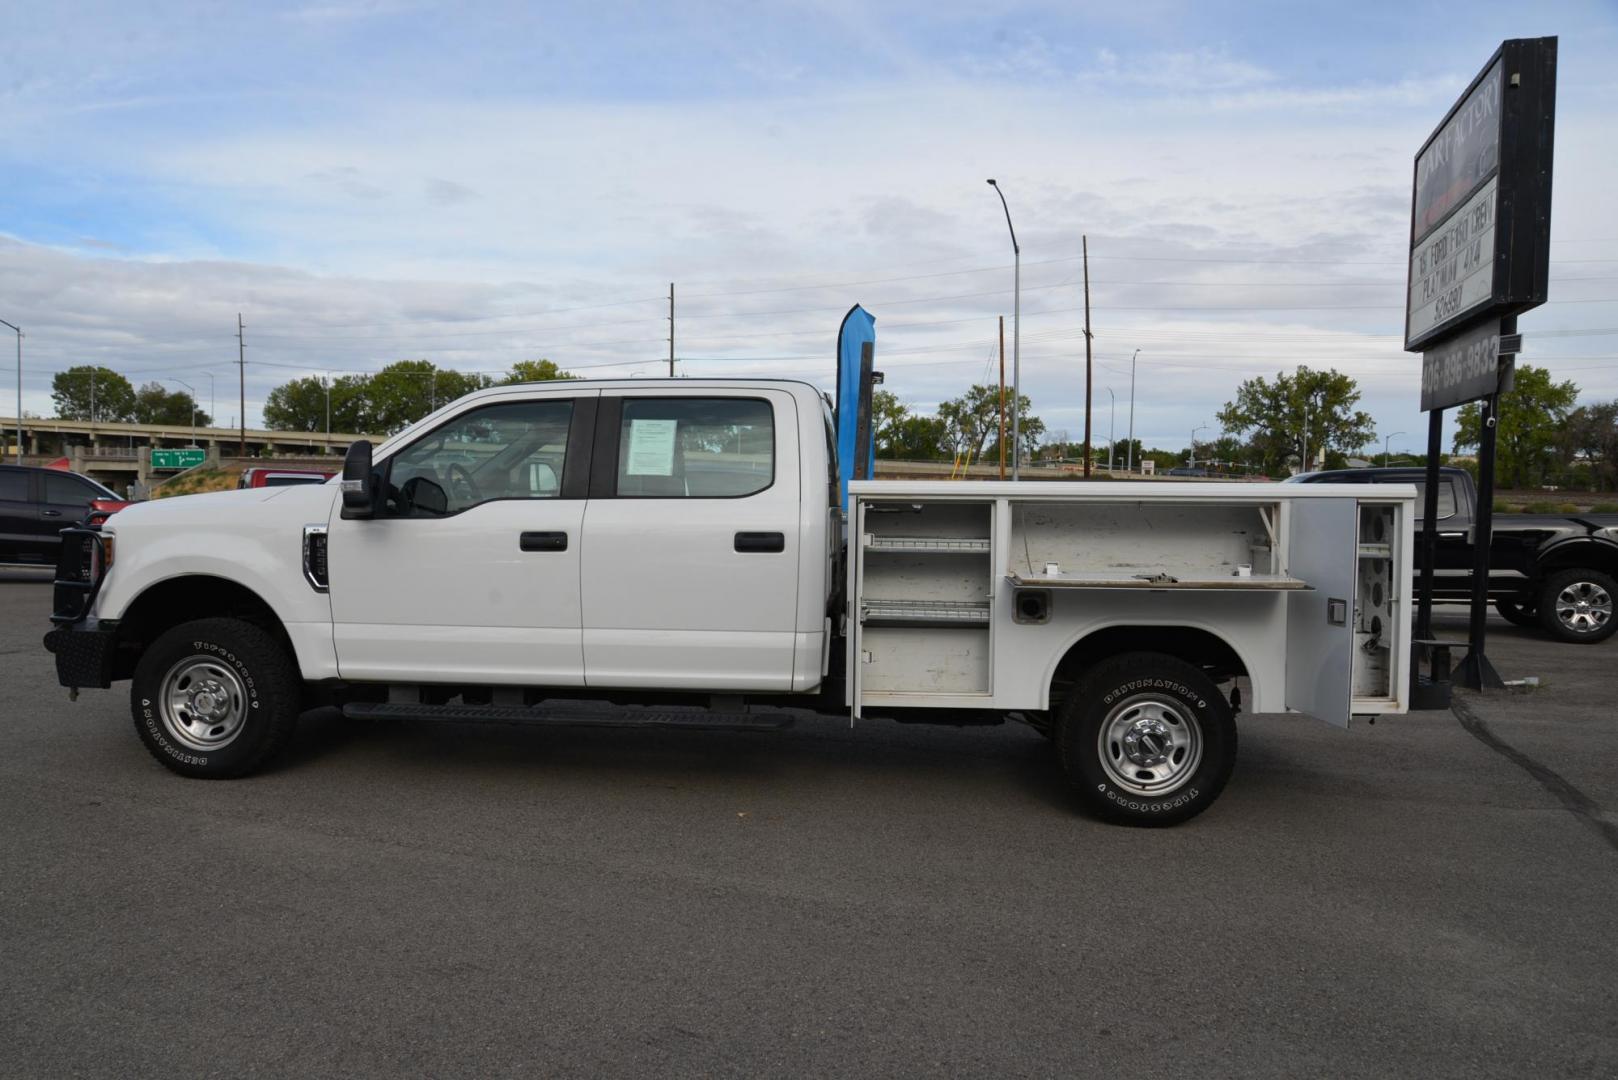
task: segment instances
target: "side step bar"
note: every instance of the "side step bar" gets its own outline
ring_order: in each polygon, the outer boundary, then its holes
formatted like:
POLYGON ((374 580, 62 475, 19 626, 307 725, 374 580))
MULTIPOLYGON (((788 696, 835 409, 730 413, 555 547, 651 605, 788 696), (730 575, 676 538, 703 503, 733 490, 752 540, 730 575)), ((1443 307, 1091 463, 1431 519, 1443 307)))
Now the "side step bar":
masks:
POLYGON ((618 728, 665 728, 707 731, 746 730, 776 730, 793 726, 794 716, 784 712, 717 712, 699 709, 684 711, 635 707, 590 708, 571 703, 539 706, 396 703, 351 703, 343 706, 342 712, 348 718, 378 720, 428 720, 444 722, 499 723, 618 728))

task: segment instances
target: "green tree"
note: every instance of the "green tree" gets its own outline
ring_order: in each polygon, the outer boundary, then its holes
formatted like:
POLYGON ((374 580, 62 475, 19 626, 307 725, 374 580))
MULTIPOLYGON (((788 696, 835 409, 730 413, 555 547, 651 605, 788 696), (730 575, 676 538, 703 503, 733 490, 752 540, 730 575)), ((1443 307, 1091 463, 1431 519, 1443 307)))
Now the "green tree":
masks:
POLYGON ((322 379, 310 376, 292 380, 273 388, 265 400, 263 415, 266 427, 272 430, 312 432, 325 431, 326 417, 327 389, 322 379))
POLYGON ((896 394, 887 390, 878 389, 874 391, 872 398, 872 425, 878 456, 894 457, 893 440, 904 420, 910 416, 909 408, 902 403, 896 394))
POLYGON ((153 381, 143 384, 135 393, 135 399, 132 411, 133 420, 138 423, 148 424, 208 426, 212 421, 206 412, 197 407, 190 393, 183 391, 169 391, 158 382, 153 381))
POLYGON ((71 420, 128 421, 134 416, 135 390, 125 377, 106 367, 91 365, 78 365, 55 374, 52 381, 52 396, 58 418, 71 420))
MULTIPOLYGON (((999 390, 997 386, 974 385, 962 397, 940 403, 937 416, 945 423, 948 441, 956 453, 969 453, 973 462, 983 459, 986 446, 995 443, 997 459, 1000 416, 999 390)), ((1045 432, 1044 423, 1030 413, 1031 400, 1025 394, 1019 398, 1021 416, 1019 429, 1024 451, 1024 460, 1030 459, 1045 432)), ((1006 421, 1007 433, 1010 437, 1012 403, 1008 394, 1006 421)))
POLYGON ((939 460, 950 456, 947 445, 948 435, 945 423, 939 417, 910 414, 902 418, 891 430, 885 455, 892 459, 910 461, 939 460))
POLYGON ((1278 372, 1273 383, 1262 376, 1242 382, 1235 397, 1216 414, 1225 432, 1244 437, 1267 473, 1278 474, 1284 471, 1289 458, 1303 462, 1305 439, 1311 460, 1322 450, 1345 452, 1364 446, 1374 438, 1375 425, 1371 415, 1355 408, 1361 396, 1354 378, 1332 370, 1318 371, 1300 365, 1292 375, 1278 372))
POLYGON ((512 367, 503 382, 508 385, 523 383, 577 379, 579 377, 563 370, 553 362, 547 359, 517 361, 512 367))
POLYGON ((328 400, 330 409, 330 431, 364 434, 369 378, 363 375, 348 375, 329 381, 329 400, 327 379, 314 376, 298 378, 274 388, 266 399, 264 413, 265 425, 272 430, 319 432, 327 430, 328 400))
POLYGON ((1572 469, 1581 466, 1587 471, 1586 479, 1591 490, 1608 491, 1618 487, 1618 400, 1578 407, 1572 412, 1562 430, 1560 442, 1564 459, 1572 469))
MULTIPOLYGON (((1501 395, 1496 429, 1497 447, 1497 478, 1503 487, 1542 486, 1558 465, 1558 447, 1579 391, 1572 381, 1553 383, 1548 370, 1530 365, 1518 365, 1512 390, 1501 395)), ((1453 446, 1456 451, 1480 446, 1481 410, 1478 402, 1470 402, 1459 410, 1453 446)))
POLYGON ((438 368, 427 360, 405 360, 388 365, 366 379, 364 408, 360 413, 359 431, 391 434, 420 419, 436 408, 478 389, 493 385, 493 381, 484 375, 438 368))

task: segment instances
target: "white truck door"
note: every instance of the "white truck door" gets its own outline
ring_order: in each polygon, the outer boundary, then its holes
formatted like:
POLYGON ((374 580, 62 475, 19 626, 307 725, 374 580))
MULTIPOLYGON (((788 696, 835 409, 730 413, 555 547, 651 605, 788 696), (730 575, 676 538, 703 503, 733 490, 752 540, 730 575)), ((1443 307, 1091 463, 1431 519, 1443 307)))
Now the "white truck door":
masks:
MULTIPOLYGON (((582 606, 586 685, 606 687, 644 686, 701 690, 790 690, 792 682, 798 591, 800 498, 799 420, 793 395, 782 390, 661 386, 654 390, 603 390, 593 452, 590 494, 583 527, 582 606)), ((824 499, 823 479, 816 476, 815 499, 824 499)))
POLYGON ((334 639, 340 674, 346 679, 409 683, 465 681, 490 684, 579 686, 583 677, 578 581, 581 529, 588 479, 588 449, 597 391, 477 404, 426 431, 379 463, 393 492, 386 515, 358 521, 332 517, 327 538, 334 639))
POLYGON ((1308 582, 1310 589, 1287 594, 1288 609, 1285 704, 1288 709, 1310 714, 1341 728, 1350 725, 1357 527, 1357 501, 1352 498, 1293 499, 1290 505, 1290 533, 1287 547, 1290 575, 1308 582))

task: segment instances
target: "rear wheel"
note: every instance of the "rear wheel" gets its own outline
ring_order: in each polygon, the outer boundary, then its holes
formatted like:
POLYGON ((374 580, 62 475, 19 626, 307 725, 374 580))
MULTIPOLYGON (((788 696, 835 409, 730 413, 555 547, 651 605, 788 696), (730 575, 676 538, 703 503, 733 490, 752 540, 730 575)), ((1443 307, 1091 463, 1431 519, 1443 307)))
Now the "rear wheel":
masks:
POLYGON ((1564 642, 1592 644, 1609 638, 1618 627, 1614 619, 1614 598, 1618 593, 1618 582, 1604 572, 1586 569, 1570 569, 1551 574, 1543 584, 1538 608, 1541 625, 1554 637, 1564 642))
POLYGON ((1234 717, 1215 684, 1199 669, 1174 657, 1153 653, 1128 653, 1103 661, 1081 678, 1058 712, 1056 730, 1059 757, 1076 794, 1092 811, 1109 820, 1138 825, 1166 825, 1188 820, 1212 804, 1227 781, 1234 766, 1237 738, 1234 717))
POLYGON ((183 624, 164 633, 147 648, 136 667, 131 690, 131 704, 136 731, 151 755, 174 772, 194 778, 235 778, 255 772, 290 739, 300 710, 301 684, 297 670, 278 641, 262 628, 239 619, 213 618, 183 624))
POLYGON ((1493 602, 1498 614, 1509 622, 1517 626, 1538 628, 1542 625, 1537 608, 1532 605, 1525 605, 1513 600, 1500 599, 1493 602))

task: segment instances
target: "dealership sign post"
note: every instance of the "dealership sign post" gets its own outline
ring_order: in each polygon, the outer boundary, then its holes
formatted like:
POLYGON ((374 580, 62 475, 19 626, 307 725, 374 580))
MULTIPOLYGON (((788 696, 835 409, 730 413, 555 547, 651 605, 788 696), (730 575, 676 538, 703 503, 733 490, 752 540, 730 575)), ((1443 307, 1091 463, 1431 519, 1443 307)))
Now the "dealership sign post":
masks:
POLYGON ((1499 393, 1508 388, 1515 356, 1522 349, 1515 316, 1544 302, 1547 294, 1557 38, 1505 40, 1415 155, 1404 349, 1422 354, 1421 408, 1429 413, 1428 461, 1424 503, 1417 638, 1431 640, 1431 606, 1443 409, 1480 401, 1480 435, 1469 651, 1459 677, 1472 688, 1501 685, 1484 652, 1499 393))

